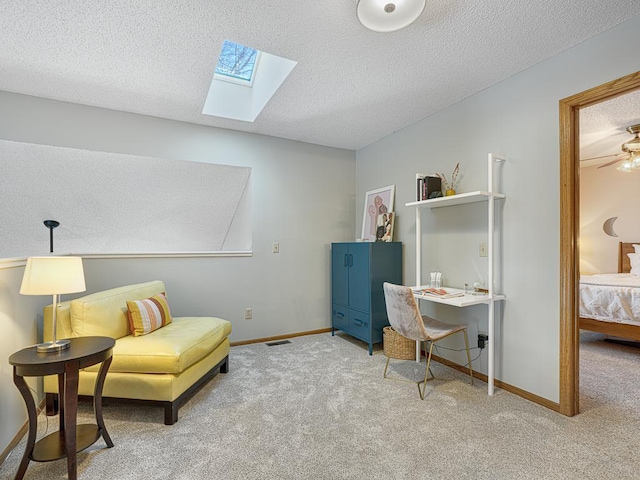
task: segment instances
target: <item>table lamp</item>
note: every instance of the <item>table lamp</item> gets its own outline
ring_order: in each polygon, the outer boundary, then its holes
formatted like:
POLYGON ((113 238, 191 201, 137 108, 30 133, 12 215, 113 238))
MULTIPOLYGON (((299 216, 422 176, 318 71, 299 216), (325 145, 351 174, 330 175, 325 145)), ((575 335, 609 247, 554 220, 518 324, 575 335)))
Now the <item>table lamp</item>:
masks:
POLYGON ((37 352, 57 352, 69 348, 70 340, 57 340, 56 333, 58 298, 60 294, 82 292, 86 290, 82 261, 82 257, 62 256, 50 256, 46 257, 28 257, 20 290, 20 294, 29 295, 53 295, 53 310, 52 314, 53 340, 37 345, 37 352))

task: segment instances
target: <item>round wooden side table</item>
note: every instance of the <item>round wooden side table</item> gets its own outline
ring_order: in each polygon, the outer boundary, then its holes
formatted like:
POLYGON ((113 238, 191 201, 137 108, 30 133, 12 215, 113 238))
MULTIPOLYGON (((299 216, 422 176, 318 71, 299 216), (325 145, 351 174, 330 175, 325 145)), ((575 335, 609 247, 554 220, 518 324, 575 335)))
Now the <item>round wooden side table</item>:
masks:
POLYGON ((13 379, 26 404, 29 424, 27 444, 15 480, 23 479, 30 460, 42 462, 55 460, 67 457, 68 480, 77 480, 77 471, 76 454, 93 444, 102 436, 109 448, 114 446, 104 424, 102 412, 102 391, 107 372, 112 360, 112 350, 116 341, 108 337, 78 337, 72 339, 68 349, 51 353, 38 353, 35 345, 19 351, 9 357, 9 362, 13 367, 13 379), (24 377, 58 375, 60 429, 36 442, 37 424, 37 414, 35 402, 24 377), (78 398, 79 369, 102 362, 96 382, 94 393, 94 410, 97 425, 91 424, 76 425, 78 398))

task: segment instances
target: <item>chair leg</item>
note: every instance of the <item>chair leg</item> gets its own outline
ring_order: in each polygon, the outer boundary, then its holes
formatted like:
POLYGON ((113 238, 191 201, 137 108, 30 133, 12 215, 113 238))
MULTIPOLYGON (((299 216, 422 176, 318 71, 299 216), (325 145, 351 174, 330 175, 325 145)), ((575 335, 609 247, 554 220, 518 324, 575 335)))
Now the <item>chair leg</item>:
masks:
POLYGON ((471 381, 471 385, 473 385, 473 372, 469 348, 468 337, 466 327, 463 331, 464 337, 467 356, 468 362, 471 381))
POLYGON ((383 378, 387 379, 387 372, 390 360, 390 357, 387 357, 386 363, 383 375, 383 378))
MULTIPOLYGON (((386 363, 383 375, 383 378, 388 379, 394 379, 388 376, 387 377, 388 367, 390 363, 390 357, 387 357, 386 363)), ((431 378, 435 378, 434 374, 433 373, 429 367, 428 371, 431 375, 431 378)), ((417 382, 419 384, 423 382, 417 382)))
MULTIPOLYGON (((428 367, 428 371, 431 376, 431 379, 434 379, 435 377, 435 376, 432 371, 430 367, 428 367)), ((424 342, 425 350, 425 358, 426 360, 427 353, 426 351, 427 341, 424 342)), ((429 341, 428 341, 430 346, 433 346, 433 342, 429 341)))
POLYGON ((428 378, 428 377, 430 370, 430 362, 432 355, 433 346, 433 342, 431 342, 427 359, 426 367, 425 372, 425 377, 423 387, 421 391, 420 386, 420 384, 418 384, 418 388, 420 395, 421 400, 425 400, 425 395, 428 378))
MULTIPOLYGON (((383 378, 398 381, 416 383, 420 394, 420 398, 424 401, 424 396, 426 389, 426 383, 429 378, 429 374, 431 374, 431 378, 436 378, 430 368, 430 363, 431 355, 433 347, 433 343, 430 343, 430 349, 429 354, 427 358, 427 362, 425 372, 425 377, 424 381, 425 385, 421 391, 420 386, 422 382, 415 382, 414 380, 410 380, 398 378, 394 378, 387 375, 391 357, 387 357, 385 368, 383 374, 383 378)), ((426 343, 425 345, 425 354, 426 352, 426 343)))

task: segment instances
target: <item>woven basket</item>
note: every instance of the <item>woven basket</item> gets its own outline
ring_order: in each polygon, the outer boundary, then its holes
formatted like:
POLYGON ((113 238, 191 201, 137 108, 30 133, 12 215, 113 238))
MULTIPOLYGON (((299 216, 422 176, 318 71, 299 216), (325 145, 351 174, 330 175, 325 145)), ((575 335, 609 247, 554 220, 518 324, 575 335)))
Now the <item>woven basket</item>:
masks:
POLYGON ((403 360, 415 360, 416 355, 415 341, 409 339, 401 335, 391 327, 388 326, 383 328, 383 350, 385 355, 391 358, 403 360))

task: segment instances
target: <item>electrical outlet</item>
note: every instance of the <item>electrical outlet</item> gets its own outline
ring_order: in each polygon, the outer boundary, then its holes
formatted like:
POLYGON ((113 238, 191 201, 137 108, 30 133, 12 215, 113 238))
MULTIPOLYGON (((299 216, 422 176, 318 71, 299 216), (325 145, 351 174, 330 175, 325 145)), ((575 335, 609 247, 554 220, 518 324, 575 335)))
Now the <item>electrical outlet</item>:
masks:
POLYGON ((274 242, 272 248, 272 253, 279 253, 279 242, 274 242))
POLYGON ((252 319, 252 308, 245 308, 245 319, 248 320, 252 319))
POLYGON ((488 335, 484 333, 478 333, 478 348, 483 349, 486 347, 486 343, 488 342, 488 335))
POLYGON ((479 256, 482 257, 488 257, 488 248, 486 243, 481 243, 479 246, 479 256))

